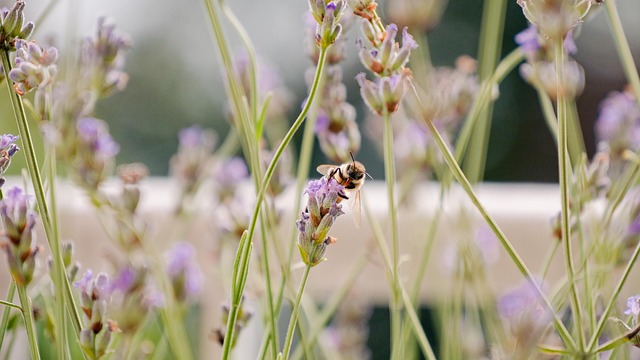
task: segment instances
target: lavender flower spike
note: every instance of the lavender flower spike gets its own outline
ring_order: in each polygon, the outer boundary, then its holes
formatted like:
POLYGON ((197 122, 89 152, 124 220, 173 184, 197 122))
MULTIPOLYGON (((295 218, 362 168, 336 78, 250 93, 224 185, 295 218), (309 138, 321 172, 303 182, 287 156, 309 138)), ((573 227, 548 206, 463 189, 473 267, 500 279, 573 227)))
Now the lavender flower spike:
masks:
POLYGON ((89 358, 98 359, 107 353, 113 332, 119 331, 116 323, 107 318, 107 309, 112 295, 109 277, 102 272, 93 277, 93 272, 89 269, 84 274, 80 281, 74 282, 74 286, 80 290, 81 307, 83 311, 83 325, 80 334, 80 344, 83 350, 89 358))
POLYGON ((199 268, 196 261, 196 250, 190 243, 184 242, 179 242, 172 247, 166 254, 167 264, 167 272, 173 288, 174 295, 178 301, 183 301, 188 298, 192 298, 196 296, 202 291, 203 279, 202 273, 199 268))
POLYGON ((11 158, 16 152, 20 150, 18 146, 15 143, 19 137, 11 134, 5 134, 0 136, 0 187, 4 184, 5 180, 2 176, 8 168, 11 162, 11 158))
POLYGON ((302 213, 300 218, 296 223, 299 231, 298 240, 298 245, 301 256, 304 263, 309 265, 314 266, 325 260, 324 255, 326 251, 326 247, 336 241, 335 237, 328 236, 328 232, 338 216, 343 214, 341 205, 339 201, 343 195, 344 187, 336 182, 334 179, 328 179, 324 178, 310 181, 305 192, 308 196, 308 200, 307 209, 302 213))
POLYGON ((0 203, 0 219, 4 226, 4 231, 0 236, 0 247, 5 250, 9 266, 9 270, 15 282, 20 285, 26 286, 32 281, 36 263, 36 256, 40 248, 34 244, 34 229, 36 222, 36 213, 31 209, 30 198, 21 188, 15 187, 8 190, 4 198, 0 203))
POLYGON ((14 82, 14 90, 21 96, 33 90, 53 83, 57 70, 55 63, 58 57, 58 52, 56 48, 52 47, 46 49, 41 47, 35 42, 27 42, 19 39, 16 43, 16 57, 15 61, 16 67, 11 70, 8 77, 14 82))

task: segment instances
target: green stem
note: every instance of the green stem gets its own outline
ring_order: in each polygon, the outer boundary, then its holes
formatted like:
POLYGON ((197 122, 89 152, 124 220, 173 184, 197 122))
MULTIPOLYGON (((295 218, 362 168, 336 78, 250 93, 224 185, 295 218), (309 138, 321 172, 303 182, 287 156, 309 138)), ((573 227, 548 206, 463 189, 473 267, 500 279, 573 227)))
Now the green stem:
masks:
MULTIPOLYGON (((6 307, 3 309, 2 318, 0 324, 0 350, 2 350, 3 344, 5 337, 6 332, 8 325, 10 313, 10 307, 6 307)), ((15 294, 16 288, 15 282, 11 281, 7 293, 7 301, 12 301, 15 294)), ((20 308, 21 312, 23 310, 20 308)))
MULTIPOLYGON (((22 98, 11 88, 11 82, 7 81, 7 88, 9 92, 14 113, 22 142, 28 170, 36 197, 36 201, 41 217, 48 243, 51 250, 53 261, 53 277, 56 300, 56 344, 60 355, 66 356, 67 342, 64 311, 65 313, 65 302, 69 307, 71 314, 78 314, 75 299, 71 296, 65 297, 64 287, 70 287, 69 281, 64 270, 59 239, 54 230, 41 176, 29 127, 26 117, 22 98)), ((0 53, 5 74, 9 73, 12 68, 8 50, 3 49, 0 53)), ((80 321, 73 321, 77 336, 80 332, 80 321)), ((74 318, 79 319, 79 315, 74 318)))
MULTIPOLYGON (((492 230, 511 259, 519 270, 531 284, 540 298, 553 315, 553 319, 554 325, 564 343, 571 349, 575 349, 575 343, 551 304, 540 288, 533 275, 524 263, 509 240, 495 221, 488 213, 477 197, 470 183, 457 163, 453 155, 445 142, 432 122, 428 121, 426 123, 440 151, 453 174, 476 208, 492 230)), ((412 90, 419 102, 420 100, 415 89, 411 83, 412 90)))
POLYGON ((392 358, 399 359, 402 353, 402 319, 403 309, 400 290, 399 267, 399 257, 400 249, 398 235, 398 227, 397 208, 395 200, 395 166, 393 156, 393 132, 391 122, 391 114, 387 111, 383 112, 384 132, 384 157, 385 177, 387 188, 387 195, 391 226, 392 260, 392 269, 393 281, 391 311, 392 358))
POLYGON ((624 72, 630 84, 635 96, 637 104, 640 104, 640 76, 636 67, 633 56, 624 32, 616 4, 616 0, 607 0, 605 4, 611 27, 612 33, 618 54, 621 61, 624 72))
POLYGON ((32 360, 39 360, 40 356, 38 347, 37 336, 31 301, 27 294, 26 286, 22 285, 16 284, 17 289, 20 300, 22 307, 22 313, 26 329, 29 344, 29 348, 32 360))
MULTIPOLYGON (((507 4, 507 0, 491 0, 484 2, 483 14, 480 37, 478 58, 479 60, 479 78, 483 81, 490 78, 495 68, 502 49, 502 42, 507 4)), ((487 102, 481 109, 470 144, 470 150, 464 165, 465 170, 471 182, 475 183, 483 179, 488 145, 491 126, 491 119, 493 111, 493 102, 487 102)))
MULTIPOLYGON (((275 168, 282 154, 303 122, 315 97, 318 87, 320 76, 322 74, 326 58, 327 48, 321 48, 318 64, 311 89, 309 95, 301 112, 289 130, 276 150, 263 178, 257 197, 256 202, 247 235, 248 242, 251 243, 254 234, 257 221, 267 188, 275 170, 275 168)), ((223 359, 228 358, 231 347, 233 333, 226 334, 223 349, 223 359)), ((238 248, 238 251, 244 251, 241 257, 247 259, 246 266, 248 266, 248 252, 251 246, 246 246, 238 248)), ((228 324, 234 325, 236 319, 232 318, 232 313, 230 312, 228 324)), ((238 291, 244 291, 244 285, 241 285, 238 291)))
POLYGON ((251 86, 250 93, 251 100, 250 104, 251 117, 255 122, 258 118, 258 97, 257 84, 256 65, 257 63, 254 49, 252 44, 246 31, 224 0, 219 0, 220 5, 225 15, 238 34, 246 50, 249 60, 248 64, 249 68, 250 86, 251 86))
POLYGON ((545 121, 552 135, 554 141, 557 145, 558 137, 558 124, 552 101, 549 96, 544 90, 541 86, 535 86, 535 90, 536 90, 545 121))
POLYGON ((563 41, 560 39, 555 42, 555 60, 557 81, 558 97, 557 111, 558 115, 558 156, 559 176, 561 199, 561 212, 562 244, 564 245, 565 265, 568 278, 571 295, 571 305, 574 322, 580 345, 582 350, 584 350, 585 342, 583 328, 583 322, 582 311, 580 303, 578 289, 575 283, 575 267, 573 263, 570 208, 569 179, 570 165, 568 157, 568 143, 567 102, 566 95, 563 89, 565 88, 563 71, 564 57, 563 41))
POLYGON ((587 353, 592 353, 598 344, 598 339, 611 312, 615 306, 616 301, 637 259, 640 254, 640 241, 636 246, 636 247, 623 272, 604 310, 600 315, 600 319, 593 333, 587 346, 587 353))
POLYGON ((268 322, 272 335, 270 338, 271 342, 272 357, 276 359, 278 351, 278 345, 277 318, 275 314, 275 311, 270 271, 268 251, 267 231, 265 227, 264 220, 266 216, 260 218, 261 227, 262 249, 263 247, 262 257, 264 269, 264 279, 265 283, 267 300, 266 304, 268 308, 267 310, 268 322))
MULTIPOLYGON (((292 312, 286 336, 282 354, 283 354, 282 359, 284 360, 288 359, 290 350, 292 345, 293 337, 298 317, 300 305, 305 288, 308 277, 312 266, 311 264, 307 264, 303 273, 298 292, 294 303, 292 312)), ((311 255, 310 258, 314 258, 311 255)))
MULTIPOLYGON (((323 305, 321 313, 312 320, 313 327, 307 340, 307 347, 313 347, 322 333, 324 327, 331 319, 340 305, 342 305, 352 287, 366 265, 369 257, 363 254, 357 261, 349 272, 344 282, 336 292, 331 297, 328 302, 323 305)), ((291 357, 293 359, 300 359, 302 356, 303 348, 298 346, 291 357)))
POLYGON ((424 331, 422 327, 419 319, 413 306, 410 298, 406 291, 402 288, 402 299, 409 319, 413 326, 410 328, 412 328, 424 355, 427 359, 431 360, 435 360, 436 358, 424 331))

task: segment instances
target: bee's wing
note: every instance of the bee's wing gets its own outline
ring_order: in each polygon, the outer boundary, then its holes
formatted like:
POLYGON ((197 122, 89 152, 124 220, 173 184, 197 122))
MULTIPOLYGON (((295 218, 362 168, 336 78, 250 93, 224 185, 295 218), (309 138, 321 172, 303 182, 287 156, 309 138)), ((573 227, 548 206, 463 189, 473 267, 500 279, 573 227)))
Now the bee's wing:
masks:
POLYGON ((317 168, 317 170, 320 174, 325 175, 331 172, 337 166, 328 164, 322 164, 324 165, 319 165, 317 168))
POLYGON ((361 222, 361 193, 359 189, 358 188, 353 196, 354 197, 349 200, 349 205, 352 211, 353 215, 354 221, 356 228, 360 228, 361 222))

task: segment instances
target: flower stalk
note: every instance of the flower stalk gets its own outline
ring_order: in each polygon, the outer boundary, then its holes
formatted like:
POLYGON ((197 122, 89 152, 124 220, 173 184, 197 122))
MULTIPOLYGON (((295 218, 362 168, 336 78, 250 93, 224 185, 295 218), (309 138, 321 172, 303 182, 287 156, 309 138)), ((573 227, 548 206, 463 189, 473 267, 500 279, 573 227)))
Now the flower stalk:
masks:
MULTIPOLYGON (((65 303, 68 307, 74 329, 78 336, 80 329, 80 322, 76 304, 71 292, 68 278, 64 274, 64 269, 62 259, 59 239, 56 235, 52 224, 51 217, 36 156, 34 146, 21 97, 12 89, 10 80, 6 82, 23 146, 28 170, 33 186, 36 197, 36 202, 40 212, 45 232, 53 257, 54 284, 56 293, 56 312, 57 350, 59 356, 65 356, 67 344, 66 330, 65 303)), ((7 75, 12 69, 8 49, 1 49, 0 54, 4 71, 7 75)))

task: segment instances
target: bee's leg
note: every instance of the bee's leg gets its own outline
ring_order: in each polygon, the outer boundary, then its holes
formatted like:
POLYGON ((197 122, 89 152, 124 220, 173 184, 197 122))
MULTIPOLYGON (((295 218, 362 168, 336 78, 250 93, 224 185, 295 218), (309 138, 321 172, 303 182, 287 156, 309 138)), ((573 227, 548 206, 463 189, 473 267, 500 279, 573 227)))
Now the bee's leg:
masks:
POLYGON ((343 193, 338 193, 338 196, 346 200, 347 200, 350 198, 347 196, 343 193))

